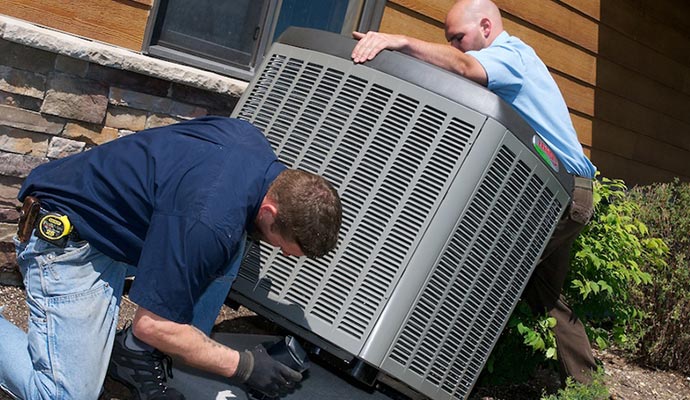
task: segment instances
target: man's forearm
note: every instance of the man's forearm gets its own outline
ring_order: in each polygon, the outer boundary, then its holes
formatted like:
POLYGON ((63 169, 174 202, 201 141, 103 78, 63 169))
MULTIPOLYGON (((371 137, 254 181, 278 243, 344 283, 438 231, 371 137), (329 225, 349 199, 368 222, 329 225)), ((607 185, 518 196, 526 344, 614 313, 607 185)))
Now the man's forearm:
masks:
POLYGON ((184 363, 199 369, 223 376, 230 377, 235 374, 239 358, 238 352, 211 339, 198 329, 191 325, 176 323, 162 318, 140 307, 136 313, 133 325, 133 332, 137 338, 154 347, 162 352, 180 360, 184 363))
POLYGON ((353 31, 353 36, 359 41, 353 50, 352 54, 353 62, 364 63, 372 59, 385 49, 399 51, 454 73, 465 77, 485 86, 487 85, 487 78, 485 70, 477 60, 458 49, 446 44, 428 42, 404 35, 391 34, 376 32, 369 32, 365 34, 353 31))
POLYGON ((463 64, 468 64, 464 57, 469 57, 460 51, 448 45, 423 41, 412 37, 408 37, 403 46, 399 50, 404 53, 452 72, 459 73, 463 64))
POLYGON ((486 73, 481 65, 475 58, 466 54, 460 50, 446 44, 433 43, 409 37, 408 37, 404 46, 400 47, 400 51, 411 56, 467 78, 485 86, 487 83, 486 73))

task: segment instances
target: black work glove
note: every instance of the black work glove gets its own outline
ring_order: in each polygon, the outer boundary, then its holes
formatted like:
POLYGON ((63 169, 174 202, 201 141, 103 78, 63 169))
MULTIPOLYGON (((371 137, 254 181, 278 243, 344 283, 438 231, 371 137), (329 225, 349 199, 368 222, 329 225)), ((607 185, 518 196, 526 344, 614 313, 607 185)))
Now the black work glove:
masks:
POLYGON ((277 361, 270 356, 263 345, 259 345, 249 351, 240 352, 240 359, 233 380, 247 385, 271 397, 275 397, 282 393, 286 392, 302 379, 302 375, 298 372, 277 361))

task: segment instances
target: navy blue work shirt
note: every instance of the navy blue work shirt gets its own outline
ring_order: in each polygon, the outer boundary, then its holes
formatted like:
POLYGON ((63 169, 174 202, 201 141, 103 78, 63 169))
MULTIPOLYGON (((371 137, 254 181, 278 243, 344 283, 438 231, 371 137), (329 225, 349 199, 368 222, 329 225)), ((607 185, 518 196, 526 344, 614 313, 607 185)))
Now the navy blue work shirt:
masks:
POLYGON ((192 319, 193 305, 213 277, 230 262, 246 229, 250 228, 270 184, 286 167, 279 162, 264 135, 255 127, 245 121, 220 117, 205 117, 173 125, 145 130, 110 142, 81 153, 44 164, 34 169, 25 181, 18 196, 21 201, 29 194, 39 198, 44 209, 66 213, 81 237, 113 259, 137 266, 137 275, 129 294, 131 299, 139 305, 160 316, 179 323, 189 323, 192 319))

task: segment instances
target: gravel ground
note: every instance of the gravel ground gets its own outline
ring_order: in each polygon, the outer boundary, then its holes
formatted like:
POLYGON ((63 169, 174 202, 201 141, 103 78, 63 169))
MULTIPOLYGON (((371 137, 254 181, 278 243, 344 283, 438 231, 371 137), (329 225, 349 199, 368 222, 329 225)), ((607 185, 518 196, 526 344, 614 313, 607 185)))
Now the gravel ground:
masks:
MULTIPOLYGON (((614 400, 690 400, 690 378, 674 372, 650 370, 631 363, 614 351, 595 351, 595 356, 603 362, 605 369, 607 384, 614 400)), ((540 373, 533 379, 523 384, 504 387, 482 387, 476 388, 469 400, 534 400, 540 398, 543 391, 552 392, 557 389, 557 377, 549 373, 540 373)), ((215 331, 224 332, 248 332, 262 334, 276 333, 276 328, 271 323, 242 307, 236 311, 224 306, 216 322, 215 331)), ((0 286, 0 306, 5 306, 3 314, 9 321, 26 330, 28 312, 26 308, 24 291, 16 287, 0 286)), ((105 394, 98 400, 127 400, 131 398, 127 389, 115 382, 105 380, 105 394)), ((120 328, 131 321, 136 306, 124 295, 118 324, 120 328)), ((0 392, 0 400, 12 400, 8 397, 0 392)))

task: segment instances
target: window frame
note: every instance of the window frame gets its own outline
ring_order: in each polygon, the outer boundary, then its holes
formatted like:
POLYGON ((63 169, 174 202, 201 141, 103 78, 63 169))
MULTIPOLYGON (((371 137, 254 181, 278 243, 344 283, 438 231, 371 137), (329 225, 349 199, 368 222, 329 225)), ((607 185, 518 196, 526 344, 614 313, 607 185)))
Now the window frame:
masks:
MULTIPOLYGON (((250 63, 244 68, 231 61, 225 63, 198 56, 158 44, 152 44, 155 28, 159 13, 161 0, 154 0, 147 22, 142 49, 142 53, 155 57, 215 72, 247 81, 251 80, 273 41, 274 34, 280 11, 282 0, 268 0, 263 6, 262 14, 263 27, 260 32, 259 39, 252 55, 250 63)), ((377 30, 380 25, 387 0, 349 0, 347 14, 343 22, 343 30, 339 33, 349 36, 352 30, 362 31, 377 30)))

